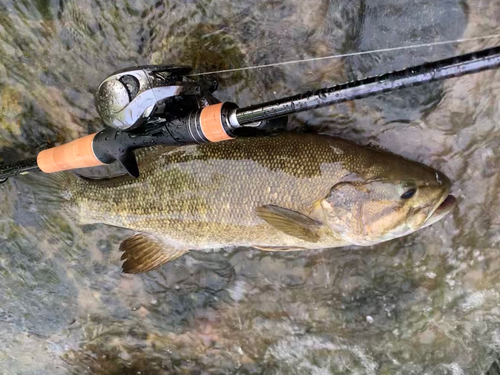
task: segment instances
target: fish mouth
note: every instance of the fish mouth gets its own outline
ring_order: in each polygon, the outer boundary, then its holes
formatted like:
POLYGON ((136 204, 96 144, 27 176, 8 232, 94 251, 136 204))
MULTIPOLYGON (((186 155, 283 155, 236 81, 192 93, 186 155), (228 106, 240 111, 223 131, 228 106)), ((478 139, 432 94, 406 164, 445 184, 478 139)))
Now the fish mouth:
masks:
POLYGON ((434 212, 433 215, 437 213, 441 213, 445 211, 448 212, 455 206, 456 202, 456 198, 452 195, 448 195, 438 207, 434 212))
POLYGON ((422 227, 423 228, 427 227, 427 226, 431 225, 440 220, 450 213, 454 207, 456 203, 456 198, 452 195, 448 195, 439 205, 430 216, 422 227))

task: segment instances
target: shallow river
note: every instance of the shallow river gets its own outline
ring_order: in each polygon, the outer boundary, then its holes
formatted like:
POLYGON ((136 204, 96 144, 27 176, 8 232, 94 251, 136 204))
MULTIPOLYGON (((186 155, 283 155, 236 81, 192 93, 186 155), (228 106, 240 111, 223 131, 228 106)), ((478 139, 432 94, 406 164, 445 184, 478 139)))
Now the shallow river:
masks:
MULTIPOLYGON (((0 374, 10 374, 484 374, 500 354, 500 153, 500 71, 492 71, 291 116, 289 128, 303 127, 378 146, 437 168, 450 176, 459 205, 447 219, 410 236, 373 247, 281 254, 242 248, 191 253, 142 277, 121 274, 118 245, 131 232, 102 225, 78 226, 67 216, 44 211, 33 202, 33 187, 15 178, 0 186, 0 374)), ((189 64, 201 72, 489 35, 500 31, 500 1, 473 0, 373 0, 304 1, 294 0, 107 1, 99 0, 0 0, 0 155, 4 162, 16 161, 49 146, 97 131, 102 126, 94 107, 93 94, 100 81, 115 70, 132 65, 172 63, 189 64)), ((246 105, 499 44, 499 38, 372 54, 216 75, 220 83, 217 98, 246 105)))

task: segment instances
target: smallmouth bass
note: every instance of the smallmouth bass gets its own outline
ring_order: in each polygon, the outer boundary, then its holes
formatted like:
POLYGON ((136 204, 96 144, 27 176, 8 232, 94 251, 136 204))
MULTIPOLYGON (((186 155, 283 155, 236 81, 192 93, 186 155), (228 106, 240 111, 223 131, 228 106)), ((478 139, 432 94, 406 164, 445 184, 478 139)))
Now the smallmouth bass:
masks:
POLYGON ((82 224, 100 223, 132 229, 138 233, 124 240, 121 245, 124 273, 147 272, 192 250, 218 248, 230 246, 246 246, 271 251, 285 251, 339 247, 349 245, 368 246, 406 235, 438 221, 452 210, 456 200, 449 194, 451 183, 444 174, 426 166, 380 150, 360 146, 348 141, 323 135, 301 134, 284 134, 270 137, 240 138, 227 142, 136 150, 141 177, 122 176, 104 180, 93 180, 78 178, 69 172, 49 177, 57 186, 61 208, 68 211, 82 224))

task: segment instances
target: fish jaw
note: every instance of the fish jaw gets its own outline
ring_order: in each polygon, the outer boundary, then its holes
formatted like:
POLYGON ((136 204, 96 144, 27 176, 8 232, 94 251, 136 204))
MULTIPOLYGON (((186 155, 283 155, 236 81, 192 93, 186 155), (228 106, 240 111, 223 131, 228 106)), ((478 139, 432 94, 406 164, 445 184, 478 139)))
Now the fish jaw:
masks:
POLYGON ((425 228, 437 222, 445 217, 452 211, 456 204, 456 198, 452 195, 448 195, 440 204, 434 211, 427 220, 421 228, 425 228))

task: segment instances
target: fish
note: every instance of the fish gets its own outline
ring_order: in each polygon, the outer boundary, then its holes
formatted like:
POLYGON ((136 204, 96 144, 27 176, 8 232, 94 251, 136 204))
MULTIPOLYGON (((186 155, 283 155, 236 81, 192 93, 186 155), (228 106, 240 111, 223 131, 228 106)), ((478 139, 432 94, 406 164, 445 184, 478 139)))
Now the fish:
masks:
POLYGON ((358 145, 350 141, 325 135, 289 133, 263 137, 241 137, 231 141, 174 147, 164 146, 135 150, 141 176, 135 178, 125 175, 107 179, 80 178, 71 173, 64 172, 51 175, 52 205, 57 201, 58 208, 68 212, 80 224, 100 223, 134 230, 135 234, 123 240, 120 246, 123 272, 135 274, 151 271, 181 256, 188 251, 243 246, 269 251, 293 251, 351 246, 369 246, 407 235, 438 221, 450 213, 455 205, 455 198, 450 194, 451 182, 444 174, 429 167, 382 150, 358 145))

